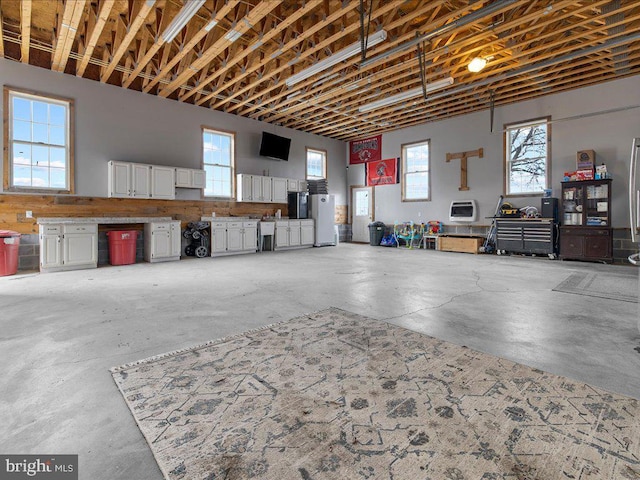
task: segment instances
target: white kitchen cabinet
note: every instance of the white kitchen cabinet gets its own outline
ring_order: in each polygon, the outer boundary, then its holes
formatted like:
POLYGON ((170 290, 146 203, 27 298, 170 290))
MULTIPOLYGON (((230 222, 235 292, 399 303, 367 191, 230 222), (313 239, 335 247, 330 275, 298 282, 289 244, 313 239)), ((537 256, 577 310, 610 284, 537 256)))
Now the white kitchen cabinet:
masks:
POLYGON ((288 180, 285 178, 277 178, 273 177, 271 180, 271 202, 276 203, 287 203, 288 199, 287 196, 287 192, 288 180))
POLYGON ((222 221, 220 222, 212 222, 211 227, 211 256, 214 256, 226 253, 227 249, 227 222, 222 221))
POLYGON ((237 174, 237 200, 245 202, 260 202, 264 203, 271 202, 271 177, 257 175, 243 174, 237 174))
POLYGON ((191 180, 192 188, 200 189, 204 189, 206 185, 206 174, 205 170, 197 170, 195 169, 191 171, 192 175, 191 180))
POLYGON ((307 185, 306 180, 288 179, 287 180, 287 191, 292 192, 302 192, 307 191, 307 185))
POLYGON ((227 222, 227 251, 232 252, 238 252, 243 249, 242 240, 242 222, 227 222))
POLYGON ((300 220, 301 244, 307 246, 312 246, 314 242, 315 237, 314 232, 314 219, 305 219, 304 220, 300 220))
POLYGON ((253 198, 252 175, 244 174, 237 174, 237 201, 246 202, 252 202, 253 198))
POLYGON ((127 162, 122 162, 110 161, 108 165, 108 196, 120 198, 130 197, 141 198, 149 198, 151 194, 151 177, 150 166, 145 164, 138 164, 127 162))
POLYGON ((314 239, 314 222, 311 218, 310 220, 279 220, 275 222, 275 250, 292 248, 309 247, 313 245, 314 239))
POLYGON ((145 223, 144 228, 144 257, 146 261, 150 263, 179 260, 181 252, 181 226, 179 221, 173 221, 171 222, 155 222, 145 223))
POLYGON ((206 178, 206 172, 203 170, 184 168, 178 168, 175 169, 175 187, 184 188, 191 188, 200 189, 205 188, 206 178))
POLYGON ((289 246, 291 247, 300 246, 301 243, 300 220, 289 220, 289 246))
POLYGON ((275 221, 275 249, 289 247, 289 220, 284 220, 282 221, 275 221))
POLYGON ((257 220, 219 220, 213 219, 211 226, 211 235, 212 241, 211 256, 217 256, 246 253, 255 253, 257 250, 257 220))
POLYGON ((299 190, 299 184, 298 180, 294 179, 287 179, 287 191, 292 192, 298 192, 299 190))
POLYGON ((139 164, 130 164, 131 168, 131 185, 132 187, 131 196, 137 198, 149 198, 151 195, 151 170, 149 165, 139 164))
POLYGON ((252 197, 254 202, 264 202, 266 203, 271 202, 271 186, 272 178, 270 177, 256 175, 252 175, 252 197))
POLYGON ((250 221, 244 221, 242 228, 242 247, 243 251, 252 252, 256 253, 257 249, 257 220, 252 220, 250 221))
POLYGON ((151 197, 158 199, 175 199, 175 167, 170 167, 151 165, 151 197))
POLYGON ((131 196, 131 168, 129 163, 110 161, 108 164, 108 197, 127 197, 131 196))
POLYGON ((98 237, 97 224, 69 225, 65 224, 53 225, 48 224, 39 226, 40 246, 40 268, 42 272, 68 270, 82 268, 97 268, 98 237))
POLYGON ((114 198, 144 198, 175 199, 175 168, 127 162, 110 161, 108 164, 108 196, 114 198))

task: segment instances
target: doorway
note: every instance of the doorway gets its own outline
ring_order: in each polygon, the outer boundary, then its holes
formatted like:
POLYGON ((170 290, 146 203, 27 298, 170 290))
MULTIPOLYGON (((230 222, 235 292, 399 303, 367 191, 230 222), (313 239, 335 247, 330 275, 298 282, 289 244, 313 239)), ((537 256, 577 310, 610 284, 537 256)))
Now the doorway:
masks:
POLYGON ((369 232, 368 225, 374 220, 373 197, 373 187, 352 187, 352 195, 351 199, 352 211, 352 242, 369 243, 369 232))

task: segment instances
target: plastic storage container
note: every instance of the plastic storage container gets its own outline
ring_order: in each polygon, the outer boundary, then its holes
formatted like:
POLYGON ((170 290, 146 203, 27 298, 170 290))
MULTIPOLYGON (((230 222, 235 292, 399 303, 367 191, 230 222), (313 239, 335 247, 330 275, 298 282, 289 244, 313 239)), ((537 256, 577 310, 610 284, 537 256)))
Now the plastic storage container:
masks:
POLYGON ((18 264, 18 256, 20 240, 21 235, 17 232, 8 230, 0 230, 0 276, 6 276, 15 274, 17 272, 18 264))
POLYGON ((385 224, 382 222, 374 222, 368 225, 370 235, 370 246, 379 246, 384 235, 385 224))
POLYGON ((112 265, 123 265, 134 264, 136 259, 136 249, 137 231, 133 230, 134 231, 108 231, 107 233, 109 246, 109 263, 112 265))

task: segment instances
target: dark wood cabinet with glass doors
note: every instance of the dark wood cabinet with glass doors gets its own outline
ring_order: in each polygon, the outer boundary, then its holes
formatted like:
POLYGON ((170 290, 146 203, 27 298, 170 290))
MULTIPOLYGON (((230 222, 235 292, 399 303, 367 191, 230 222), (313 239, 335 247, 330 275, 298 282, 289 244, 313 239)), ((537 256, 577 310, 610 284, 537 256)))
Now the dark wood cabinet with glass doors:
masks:
POLYGON ((562 183, 562 206, 560 216, 561 223, 559 245, 559 255, 561 259, 571 259, 595 261, 612 262, 613 258, 611 219, 611 179, 604 180, 572 181, 562 183))

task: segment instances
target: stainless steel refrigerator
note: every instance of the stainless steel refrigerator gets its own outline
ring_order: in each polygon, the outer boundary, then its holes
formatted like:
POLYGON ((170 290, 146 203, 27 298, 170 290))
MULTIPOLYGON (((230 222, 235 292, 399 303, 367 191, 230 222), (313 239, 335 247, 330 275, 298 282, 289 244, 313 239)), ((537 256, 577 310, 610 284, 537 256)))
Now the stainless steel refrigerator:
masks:
POLYGON ((335 237, 335 199, 334 195, 322 194, 309 195, 309 200, 311 216, 315 221, 315 237, 314 246, 335 246, 336 242, 335 237))
POLYGON ((308 219, 308 192, 288 192, 288 213, 289 218, 296 219, 308 219))

